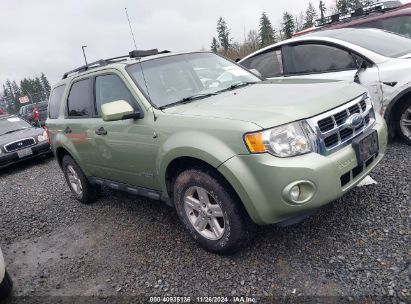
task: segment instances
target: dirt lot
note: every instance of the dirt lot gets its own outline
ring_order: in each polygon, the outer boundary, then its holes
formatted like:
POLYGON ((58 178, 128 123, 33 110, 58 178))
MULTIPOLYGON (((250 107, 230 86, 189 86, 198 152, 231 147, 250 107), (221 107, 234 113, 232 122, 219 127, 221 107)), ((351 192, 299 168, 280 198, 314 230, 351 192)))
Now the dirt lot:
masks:
POLYGON ((356 188, 344 197, 323 208, 320 212, 302 223, 289 227, 266 226, 260 228, 254 245, 231 257, 223 257, 209 253, 198 247, 183 230, 174 211, 161 203, 119 193, 108 193, 92 205, 82 205, 73 199, 55 159, 40 160, 11 168, 0 175, 0 241, 10 273, 15 283, 14 296, 37 296, 77 296, 95 296, 86 300, 111 296, 167 295, 208 296, 254 295, 264 299, 270 295, 277 297, 322 296, 341 296, 354 300, 362 296, 381 297, 386 300, 392 297, 404 302, 410 301, 411 245, 410 239, 411 201, 411 147, 400 144, 392 144, 384 161, 371 175, 379 184, 356 188))

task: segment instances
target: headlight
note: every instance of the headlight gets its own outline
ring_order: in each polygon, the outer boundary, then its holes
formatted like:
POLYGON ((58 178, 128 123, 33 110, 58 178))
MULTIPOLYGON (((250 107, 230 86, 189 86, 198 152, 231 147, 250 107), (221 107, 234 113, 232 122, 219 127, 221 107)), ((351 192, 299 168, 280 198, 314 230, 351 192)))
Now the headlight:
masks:
POLYGON ((46 131, 44 131, 42 135, 39 135, 37 139, 38 139, 38 143, 39 142, 47 141, 48 140, 48 136, 46 131))
POLYGON ((254 133, 245 134, 245 141, 248 148, 251 153, 261 153, 268 152, 279 157, 289 157, 317 151, 316 136, 307 123, 308 122, 302 121, 292 123, 266 130, 254 133))

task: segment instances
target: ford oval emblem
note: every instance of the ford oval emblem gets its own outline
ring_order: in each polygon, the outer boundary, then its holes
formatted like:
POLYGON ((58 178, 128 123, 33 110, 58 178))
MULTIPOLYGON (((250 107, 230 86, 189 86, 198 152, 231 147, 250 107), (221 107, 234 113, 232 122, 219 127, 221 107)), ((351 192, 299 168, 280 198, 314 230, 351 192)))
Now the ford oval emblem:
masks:
POLYGON ((352 115, 346 120, 346 122, 347 126, 353 129, 357 128, 358 127, 362 125, 363 119, 361 115, 357 113, 352 115))

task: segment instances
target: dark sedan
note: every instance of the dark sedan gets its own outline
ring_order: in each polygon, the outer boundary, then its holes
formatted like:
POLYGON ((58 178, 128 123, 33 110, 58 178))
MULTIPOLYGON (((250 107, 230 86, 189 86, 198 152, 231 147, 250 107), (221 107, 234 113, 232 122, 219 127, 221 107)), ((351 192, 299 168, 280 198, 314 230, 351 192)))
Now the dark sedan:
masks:
POLYGON ((0 168, 31 158, 41 156, 51 155, 51 151, 47 132, 42 128, 33 126, 18 117, 6 117, 4 118, 0 118, 0 168))

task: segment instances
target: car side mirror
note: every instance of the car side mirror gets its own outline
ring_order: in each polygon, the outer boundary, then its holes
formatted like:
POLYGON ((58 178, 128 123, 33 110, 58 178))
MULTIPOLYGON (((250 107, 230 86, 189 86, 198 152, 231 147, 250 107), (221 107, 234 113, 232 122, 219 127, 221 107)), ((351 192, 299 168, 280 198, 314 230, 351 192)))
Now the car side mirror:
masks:
POLYGON ((135 111, 133 108, 127 101, 123 100, 117 100, 119 101, 115 101, 103 104, 101 107, 102 115, 102 119, 105 121, 114 121, 133 118, 134 119, 136 119, 141 118, 141 114, 139 111, 135 111))
POLYGON ((250 69, 250 71, 260 77, 262 77, 261 73, 256 69, 250 69))

